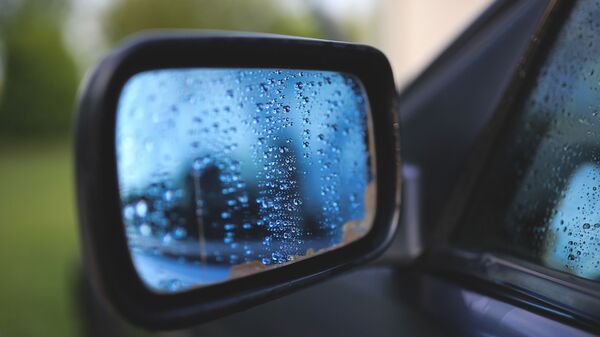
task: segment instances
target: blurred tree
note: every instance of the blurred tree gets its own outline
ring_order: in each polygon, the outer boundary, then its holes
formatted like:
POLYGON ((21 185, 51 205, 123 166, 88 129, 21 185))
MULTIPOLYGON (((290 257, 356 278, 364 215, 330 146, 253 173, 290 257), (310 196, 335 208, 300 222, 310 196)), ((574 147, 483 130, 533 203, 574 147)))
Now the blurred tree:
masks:
POLYGON ((63 2, 59 0, 48 1, 36 0, 22 1, 11 17, 2 19, 0 29, 0 37, 3 41, 4 77, 3 91, 0 97, 0 134, 17 136, 65 134, 71 124, 73 106, 78 78, 76 66, 73 59, 66 49, 63 39, 61 25, 61 18, 64 11, 63 2))
POLYGON ((290 10, 274 0, 178 0, 174 1, 156 0, 119 0, 113 7, 109 9, 104 18, 104 26, 109 41, 116 42, 129 35, 145 29, 168 28, 191 28, 235 30, 275 33, 314 37, 324 37, 319 24, 309 11, 290 10))

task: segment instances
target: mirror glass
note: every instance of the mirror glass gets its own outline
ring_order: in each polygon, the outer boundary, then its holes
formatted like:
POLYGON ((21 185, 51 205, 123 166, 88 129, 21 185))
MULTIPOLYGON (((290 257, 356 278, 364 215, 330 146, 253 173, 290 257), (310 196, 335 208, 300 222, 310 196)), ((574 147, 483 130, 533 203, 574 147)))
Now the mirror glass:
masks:
POLYGON ((143 283, 154 292, 171 293, 222 282, 295 262, 345 245, 366 235, 372 226, 375 202, 374 154, 372 150, 369 104, 362 84, 353 76, 337 72, 281 69, 185 68, 146 71, 131 77, 122 90, 117 108, 116 139, 117 168, 123 223, 133 263, 143 283))

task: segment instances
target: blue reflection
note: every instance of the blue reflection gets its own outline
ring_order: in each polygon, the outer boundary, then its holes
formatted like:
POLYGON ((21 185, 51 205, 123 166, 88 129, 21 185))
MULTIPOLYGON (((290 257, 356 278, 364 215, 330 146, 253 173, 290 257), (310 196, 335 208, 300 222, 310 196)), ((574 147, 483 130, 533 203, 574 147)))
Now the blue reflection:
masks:
POLYGON ((370 158, 368 147, 368 105, 362 86, 354 77, 335 72, 265 69, 169 69, 140 73, 130 79, 123 90, 118 106, 116 143, 119 183, 123 208, 123 216, 134 263, 144 282, 157 291, 179 291, 195 286, 217 282, 293 261, 354 240, 366 234, 371 225, 369 207, 374 203, 364 196, 373 192, 370 158))
POLYGON ((544 260, 547 265, 588 279, 600 279, 600 240, 598 240, 600 232, 600 206, 598 202, 600 195, 598 188, 600 180, 600 166, 590 163, 585 163, 576 169, 569 179, 561 201, 559 202, 555 212, 549 223, 544 260))

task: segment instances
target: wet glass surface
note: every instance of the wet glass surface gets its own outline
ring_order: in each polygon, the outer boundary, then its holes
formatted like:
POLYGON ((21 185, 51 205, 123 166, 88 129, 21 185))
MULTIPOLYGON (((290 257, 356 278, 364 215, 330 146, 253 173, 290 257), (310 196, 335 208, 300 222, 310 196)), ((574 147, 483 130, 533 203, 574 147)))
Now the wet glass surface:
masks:
POLYGON ((124 88, 118 105, 116 139, 118 174, 123 219, 134 266, 146 285, 155 292, 176 292, 254 273, 309 257, 357 240, 370 230, 375 201, 372 154, 369 150, 369 106, 362 84, 352 76, 334 72, 275 69, 165 69, 140 73, 131 78, 124 88))
POLYGON ((551 49, 528 98, 520 110, 512 112, 509 129, 500 141, 500 145, 487 164, 480 183, 466 214, 464 226, 458 233, 458 240, 472 247, 508 253, 548 267, 591 280, 600 280, 600 61, 597 56, 600 52, 600 1, 577 1, 555 43, 551 49))

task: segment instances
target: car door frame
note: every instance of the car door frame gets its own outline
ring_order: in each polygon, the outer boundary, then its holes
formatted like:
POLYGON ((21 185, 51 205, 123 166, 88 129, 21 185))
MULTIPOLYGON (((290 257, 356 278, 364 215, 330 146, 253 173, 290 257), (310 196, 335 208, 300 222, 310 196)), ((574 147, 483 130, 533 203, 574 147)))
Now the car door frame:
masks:
POLYGON ((492 151, 498 145, 499 137, 506 129, 513 112, 524 103, 537 79, 538 74, 573 6, 573 2, 553 0, 549 5, 532 38, 521 63, 513 75, 511 82, 492 117, 481 134, 467 164, 466 169, 456 186, 440 217, 432 243, 419 261, 420 267, 425 271, 457 283, 465 287, 526 309, 554 320, 588 331, 600 331, 600 285, 595 282, 573 276, 502 254, 469 250, 453 244, 450 237, 463 220, 464 211, 473 196, 473 190, 492 151))

